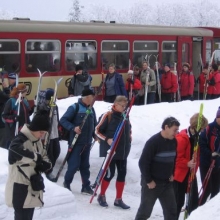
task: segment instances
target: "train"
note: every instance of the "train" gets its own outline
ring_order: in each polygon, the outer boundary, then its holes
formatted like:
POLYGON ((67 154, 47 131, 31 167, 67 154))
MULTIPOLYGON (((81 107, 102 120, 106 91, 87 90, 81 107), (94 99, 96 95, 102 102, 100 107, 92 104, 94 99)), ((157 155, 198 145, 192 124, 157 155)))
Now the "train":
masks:
POLYGON ((74 73, 75 66, 78 64, 82 65, 84 69, 90 73, 92 77, 92 88, 97 88, 102 79, 102 72, 107 73, 108 65, 112 63, 116 65, 117 72, 121 73, 125 78, 126 74, 129 69, 129 59, 133 65, 139 65, 140 67, 147 54, 148 56, 149 65, 153 68, 157 57, 160 65, 162 66, 166 63, 170 63, 172 69, 177 62, 177 71, 180 71, 183 63, 187 62, 191 65, 191 69, 197 78, 201 70, 201 63, 208 63, 213 51, 215 50, 214 62, 219 63, 220 59, 220 28, 204 27, 184 27, 141 25, 109 23, 94 22, 68 22, 46 21, 36 21, 20 19, 15 19, 11 20, 0 20, 0 69, 2 70, 1 79, 4 73, 9 73, 16 72, 19 76, 19 82, 25 83, 28 89, 28 99, 33 100, 37 92, 39 77, 38 68, 41 72, 45 72, 42 82, 41 89, 54 88, 54 80, 64 77, 59 86, 58 93, 58 98, 63 98, 68 97, 67 87, 74 73))

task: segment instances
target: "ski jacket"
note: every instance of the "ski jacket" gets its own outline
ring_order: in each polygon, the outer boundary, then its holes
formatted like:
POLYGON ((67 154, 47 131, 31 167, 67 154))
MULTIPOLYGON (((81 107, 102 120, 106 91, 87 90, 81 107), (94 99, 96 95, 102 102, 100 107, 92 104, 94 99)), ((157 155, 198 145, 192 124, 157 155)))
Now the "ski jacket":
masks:
POLYGON ((68 87, 68 95, 72 95, 77 96, 81 95, 83 90, 86 89, 90 88, 91 86, 91 84, 92 78, 89 73, 85 72, 84 72, 81 74, 76 75, 76 73, 72 78, 68 87))
POLYGON ((207 94, 214 95, 220 95, 220 75, 218 71, 211 73, 209 76, 207 91, 207 94))
MULTIPOLYGON (((219 147, 220 145, 220 125, 217 124, 216 120, 213 121, 215 122, 210 123, 201 133, 199 137, 200 156, 200 166, 207 167, 207 168, 210 166, 212 158, 212 152, 218 152, 220 151, 219 147)), ((220 158, 218 157, 217 157, 215 166, 218 167, 220 166, 220 158)))
MULTIPOLYGON (((1 116, 3 111, 5 103, 6 103, 9 98, 10 97, 6 94, 0 89, 0 116, 1 116)), ((5 126, 4 122, 3 122, 1 117, 0 118, 0 128, 4 128, 5 126)))
POLYGON ((200 93, 204 93, 204 88, 206 79, 206 75, 202 72, 199 76, 198 78, 199 86, 199 91, 200 93))
POLYGON ((149 75, 148 81, 150 84, 148 86, 148 93, 153 92, 157 93, 156 92, 156 78, 155 73, 152 69, 148 68, 147 70, 142 70, 140 75, 140 79, 142 86, 143 90, 145 87, 146 81, 146 77, 148 73, 149 75))
POLYGON ((176 75, 175 75, 170 71, 163 73, 161 79, 161 92, 164 93, 176 93, 178 88, 177 79, 176 75))
POLYGON ((167 139, 164 138, 161 134, 162 133, 157 133, 148 140, 145 145, 140 158, 139 163, 139 167, 141 172, 142 178, 147 182, 145 183, 150 183, 153 179, 156 183, 159 182, 169 182, 169 178, 174 174, 174 170, 176 153, 177 143, 176 139, 171 140, 167 139))
POLYGON ((180 132, 180 133, 176 135, 177 143, 177 153, 175 167, 174 176, 174 180, 175 180, 179 182, 183 182, 186 177, 188 172, 189 172, 189 168, 187 165, 188 163, 191 159, 191 148, 193 147, 190 142, 189 137, 187 133, 187 129, 185 129, 180 132))
MULTIPOLYGON (((87 106, 83 103, 81 97, 78 101, 79 105, 79 109, 76 115, 75 114, 76 109, 76 105, 74 104, 68 107, 67 111, 63 115, 60 120, 61 125, 70 132, 69 145, 71 144, 76 133, 74 131, 75 127, 79 126, 81 125, 84 118, 89 107, 90 106, 87 106)), ((97 121, 95 111, 93 107, 91 113, 89 113, 88 117, 81 131, 81 133, 78 137, 76 144, 78 144, 81 146, 85 145, 90 146, 93 138, 95 137, 94 132, 95 127, 97 123, 97 121)))
MULTIPOLYGON (((13 97, 8 100, 5 105, 4 108, 2 115, 3 122, 4 120, 5 122, 5 127, 8 141, 9 140, 11 140, 15 135, 16 119, 17 115, 18 105, 15 105, 17 99, 13 97)), ((19 129, 17 130, 20 130, 25 123, 28 124, 30 123, 30 119, 29 117, 32 113, 32 111, 26 98, 23 98, 20 103, 20 111, 18 120, 19 124, 19 129)))
POLYGON ((194 91, 194 87, 195 79, 193 73, 188 71, 189 72, 182 72, 180 75, 180 95, 183 96, 192 96, 194 91))
POLYGON ((9 154, 8 158, 9 166, 9 170, 8 177, 6 185, 5 194, 5 200, 6 204, 10 207, 19 208, 32 208, 39 207, 43 206, 43 191, 34 191, 31 186, 30 182, 19 170, 19 168, 24 172, 29 179, 32 175, 36 174, 35 167, 36 169, 37 154, 41 154, 43 161, 49 162, 46 151, 43 147, 40 139, 36 139, 31 133, 26 123, 22 128, 20 133, 18 134, 12 142, 9 148, 9 154))
POLYGON ((133 79, 135 80, 128 79, 130 80, 127 80, 125 87, 128 94, 129 94, 131 87, 132 85, 132 90, 134 94, 137 94, 139 90, 140 90, 142 86, 141 87, 141 83, 139 79, 133 79))
MULTIPOLYGON (((127 93, 125 89, 124 81, 123 80, 122 75, 116 72, 114 74, 113 72, 113 77, 115 77, 114 86, 115 94, 116 96, 121 95, 126 96, 127 98, 127 93)), ((105 90, 105 96, 107 96, 106 92, 108 85, 108 80, 110 76, 110 73, 107 73, 105 80, 104 86, 105 90)))
MULTIPOLYGON (((113 138, 116 132, 118 127, 122 121, 123 120, 123 116, 121 112, 117 112, 113 107, 112 109, 110 121, 108 117, 109 112, 104 113, 95 129, 95 133, 100 140, 100 157, 104 157, 107 155, 107 151, 111 148, 110 147, 107 142, 108 139, 113 138)), ((129 154, 131 146, 131 125, 129 120, 130 119, 126 120, 124 128, 121 136, 117 145, 115 154, 113 158, 113 159, 118 160, 123 160, 127 158, 129 154)))

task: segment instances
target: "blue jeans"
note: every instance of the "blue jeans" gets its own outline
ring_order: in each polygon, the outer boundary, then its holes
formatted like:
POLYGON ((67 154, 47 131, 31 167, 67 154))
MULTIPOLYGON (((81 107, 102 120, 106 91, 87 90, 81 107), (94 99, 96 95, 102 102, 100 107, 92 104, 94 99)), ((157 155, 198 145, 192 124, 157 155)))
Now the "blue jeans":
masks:
POLYGON ((90 165, 89 161, 90 153, 90 149, 91 145, 77 145, 75 146, 74 146, 73 150, 67 162, 68 164, 68 166, 64 179, 67 185, 70 185, 74 177, 75 173, 79 170, 81 175, 82 181, 82 186, 85 187, 91 184, 90 183, 89 179, 90 177, 90 169, 89 171, 90 165))

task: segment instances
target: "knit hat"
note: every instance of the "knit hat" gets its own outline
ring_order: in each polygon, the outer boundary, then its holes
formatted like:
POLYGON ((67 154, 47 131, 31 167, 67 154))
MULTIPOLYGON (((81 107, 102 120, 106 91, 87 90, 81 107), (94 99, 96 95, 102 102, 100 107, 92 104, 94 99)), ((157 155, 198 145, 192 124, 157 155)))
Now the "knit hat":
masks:
POLYGON ((184 68, 184 66, 188 68, 189 69, 190 68, 190 64, 188 63, 184 63, 183 66, 184 68))
POLYGON ((78 72, 79 70, 83 70, 83 67, 82 66, 78 64, 78 65, 75 66, 75 71, 78 72))
POLYGON ((217 113, 216 114, 216 118, 220 118, 220 108, 219 106, 217 113))
POLYGON ((46 91, 45 96, 46 101, 47 100, 51 100, 51 98, 54 94, 54 89, 50 88, 49 87, 46 91))
POLYGON ((82 97, 88 96, 91 95, 95 95, 93 91, 90 89, 84 89, 82 92, 82 97))
POLYGON ((130 70, 126 73, 128 74, 132 74, 133 76, 133 70, 130 70))
POLYGON ((27 91, 26 85, 23 83, 19 83, 16 88, 17 88, 18 93, 21 93, 19 92, 23 93, 27 91))
POLYGON ((166 66, 170 68, 170 64, 168 63, 167 63, 163 66, 165 67, 166 66))
POLYGON ((10 73, 9 75, 8 73, 8 78, 11 79, 16 79, 16 74, 14 73, 10 73))
POLYGON ((34 117, 29 126, 29 129, 32 131, 48 131, 50 127, 50 124, 48 115, 47 111, 43 110, 39 110, 34 117))

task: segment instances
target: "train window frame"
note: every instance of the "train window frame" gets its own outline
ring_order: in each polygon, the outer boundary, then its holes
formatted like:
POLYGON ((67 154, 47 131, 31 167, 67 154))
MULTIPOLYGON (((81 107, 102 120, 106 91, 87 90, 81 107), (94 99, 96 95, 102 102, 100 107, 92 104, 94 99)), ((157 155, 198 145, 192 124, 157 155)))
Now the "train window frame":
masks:
POLYGON ((159 54, 159 42, 157 41, 143 41, 137 40, 139 41, 135 40, 133 43, 133 54, 135 52, 158 52, 159 54), (136 50, 134 49, 135 47, 135 43, 157 43, 157 50, 136 50))
POLYGON ((161 51, 164 52, 177 52, 177 46, 177 41, 162 41, 161 47, 161 51), (176 46, 175 47, 176 49, 172 50, 164 50, 163 47, 164 43, 174 43, 176 46))
POLYGON ((130 42, 127 40, 102 40, 101 43, 101 53, 112 53, 119 52, 117 53, 122 52, 128 52, 129 54, 130 50, 129 47, 130 49, 130 42), (117 43, 123 42, 128 43, 128 49, 126 50, 103 50, 103 44, 102 46, 103 42, 119 42, 117 43))
MULTIPOLYGON (((67 46, 66 46, 68 42, 72 42, 75 43, 79 42, 81 43, 86 42, 84 43, 94 42, 95 44, 95 46, 94 51, 89 51, 87 52, 95 54, 95 60, 94 65, 88 65, 90 66, 85 69, 89 68, 87 69, 89 70, 93 70, 97 69, 98 62, 97 64, 98 58, 98 44, 97 40, 91 39, 81 39, 83 40, 75 39, 67 39, 65 42, 65 60, 66 64, 65 66, 65 70, 69 72, 72 71, 74 71, 74 65, 80 64, 80 62, 75 62, 78 60, 71 60, 75 63, 72 65, 71 63, 70 68, 71 69, 68 69, 67 64, 67 55, 70 54, 84 54, 85 52, 85 50, 67 50, 67 46)), ((83 61, 82 61, 86 66, 89 62, 86 65, 86 61, 84 59, 83 61)))
POLYGON ((3 51, 5 52, 1 51, 0 50, 0 54, 21 54, 21 44, 20 40, 16 39, 0 39, 0 42, 18 42, 18 49, 19 47, 18 51, 3 51))
MULTIPOLYGON (((169 41, 165 40, 167 41, 162 41, 161 46, 162 60, 162 64, 164 64, 168 62, 167 59, 164 63, 164 54, 167 53, 175 53, 174 57, 175 56, 177 59, 178 54, 177 55, 178 49, 178 42, 176 41, 169 41), (165 43, 170 43, 175 44, 175 49, 171 49, 167 50, 168 49, 163 49, 163 47, 165 43)), ((171 62, 169 61, 171 67, 173 68, 174 66, 173 62, 171 62)), ((172 60, 175 61, 176 59, 172 60)))

